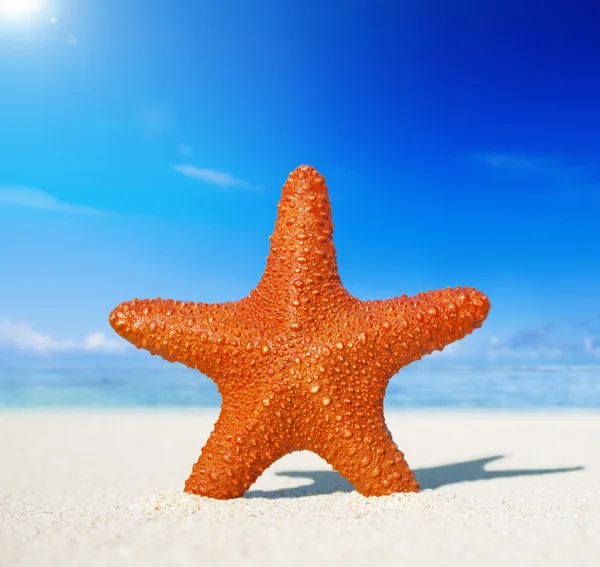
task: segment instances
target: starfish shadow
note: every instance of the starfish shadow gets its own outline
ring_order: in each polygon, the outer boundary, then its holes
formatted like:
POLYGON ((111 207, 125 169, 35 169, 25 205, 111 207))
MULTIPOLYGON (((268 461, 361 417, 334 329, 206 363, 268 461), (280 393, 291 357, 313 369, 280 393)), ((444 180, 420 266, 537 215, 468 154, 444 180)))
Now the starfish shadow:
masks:
POLYGON ((497 470, 488 470, 484 467, 490 463, 502 459, 505 455, 496 455, 483 458, 416 470, 415 475, 423 490, 428 489, 435 489, 442 486, 464 482, 523 476, 535 476, 571 472, 583 470, 583 466, 541 469, 519 469, 497 470))
MULTIPOLYGON (((523 476, 533 476, 571 472, 583 470, 583 466, 563 468, 535 469, 517 469, 490 471, 485 468, 487 464, 502 459, 503 455, 488 457, 433 467, 417 469, 414 472, 422 490, 439 488, 446 485, 455 484, 466 482, 523 476)), ((311 480, 312 484, 275 490, 250 490, 246 492, 244 498, 297 498, 306 496, 354 492, 355 488, 336 471, 282 471, 275 474, 291 478, 298 478, 311 480)))

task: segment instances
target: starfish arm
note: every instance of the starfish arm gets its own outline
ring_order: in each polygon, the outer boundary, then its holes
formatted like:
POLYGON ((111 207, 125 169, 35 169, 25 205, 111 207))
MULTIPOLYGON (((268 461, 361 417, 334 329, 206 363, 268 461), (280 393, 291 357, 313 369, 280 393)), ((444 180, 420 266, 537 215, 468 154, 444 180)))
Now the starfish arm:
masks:
POLYGON ((224 403, 220 416, 197 462, 193 465, 191 474, 185 483, 185 492, 218 499, 226 499, 240 497, 271 464, 286 454, 291 450, 280 430, 281 426, 264 407, 247 408, 243 410, 224 403))
POLYGON ((379 328, 376 340, 387 375, 393 375, 402 367, 436 350, 442 350, 447 345, 464 337, 482 325, 490 310, 490 303, 486 295, 472 288, 460 287, 431 291, 411 297, 404 296, 382 301, 374 302, 374 319, 379 328))
POLYGON ((257 291, 266 303, 278 311, 284 311, 296 328, 311 319, 311 309, 332 304, 332 289, 341 294, 341 281, 339 276, 335 249, 333 241, 333 224, 330 199, 324 177, 310 166, 301 166, 291 173, 283 188, 265 271, 257 287, 257 291))
POLYGON ((137 347, 146 349, 153 355, 157 355, 171 362, 179 362, 187 366, 192 367, 213 378, 217 375, 225 340, 225 329, 232 324, 236 309, 236 303, 210 304, 183 302, 158 298, 125 302, 121 304, 110 313, 109 322, 117 333, 137 347))
POLYGON ((328 437, 330 442, 309 448, 318 454, 354 486, 359 493, 365 496, 380 496, 400 492, 418 492, 420 487, 402 453, 394 442, 381 414, 367 420, 370 424, 369 428, 356 428, 333 421, 334 425, 329 425, 328 437))

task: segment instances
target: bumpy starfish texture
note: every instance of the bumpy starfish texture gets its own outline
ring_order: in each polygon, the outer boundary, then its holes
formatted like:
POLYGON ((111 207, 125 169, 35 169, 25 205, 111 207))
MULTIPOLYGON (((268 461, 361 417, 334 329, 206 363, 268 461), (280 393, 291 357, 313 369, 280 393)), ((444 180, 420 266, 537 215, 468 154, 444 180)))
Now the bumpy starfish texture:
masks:
POLYGON ((419 485, 386 426, 383 413, 384 395, 389 379, 404 366, 467 335, 482 324, 491 306, 485 294, 470 288, 445 289, 385 300, 361 301, 350 295, 343 286, 337 268, 330 203, 324 178, 311 166, 302 166, 293 171, 284 185, 264 275, 256 288, 246 297, 233 303, 209 304, 158 299, 123 302, 109 316, 115 331, 138 347, 169 360, 195 368, 215 381, 222 397, 221 414, 184 487, 187 492, 220 499, 239 497, 276 460, 293 451, 308 450, 317 453, 367 497, 419 490, 419 485))

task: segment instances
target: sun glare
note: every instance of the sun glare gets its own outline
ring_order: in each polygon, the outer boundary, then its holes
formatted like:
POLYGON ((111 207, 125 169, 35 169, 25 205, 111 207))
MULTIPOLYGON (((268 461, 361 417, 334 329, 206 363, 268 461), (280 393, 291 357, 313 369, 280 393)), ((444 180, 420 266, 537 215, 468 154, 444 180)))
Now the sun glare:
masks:
POLYGON ((0 0, 0 19, 12 19, 16 20, 29 18, 39 11, 41 4, 41 0, 0 0))

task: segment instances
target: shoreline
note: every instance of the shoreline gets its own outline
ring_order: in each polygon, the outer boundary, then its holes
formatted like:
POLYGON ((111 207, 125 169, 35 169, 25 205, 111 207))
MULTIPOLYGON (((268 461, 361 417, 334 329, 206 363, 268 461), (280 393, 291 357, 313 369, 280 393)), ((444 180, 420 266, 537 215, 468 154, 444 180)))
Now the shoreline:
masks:
MULTIPOLYGON (((195 406, 161 405, 153 406, 143 405, 121 406, 49 405, 27 406, 0 406, 0 419, 9 414, 13 415, 64 414, 84 414, 88 415, 119 414, 156 415, 161 416, 194 415, 201 417, 213 416, 218 417, 220 406, 195 406)), ((456 406, 400 407, 394 406, 389 408, 384 408, 384 415, 394 419, 398 417, 416 415, 454 416, 458 415, 477 416, 487 416, 542 415, 587 416, 600 418, 600 407, 555 406, 549 407, 534 406, 528 407, 473 407, 469 406, 461 407, 456 406)))

